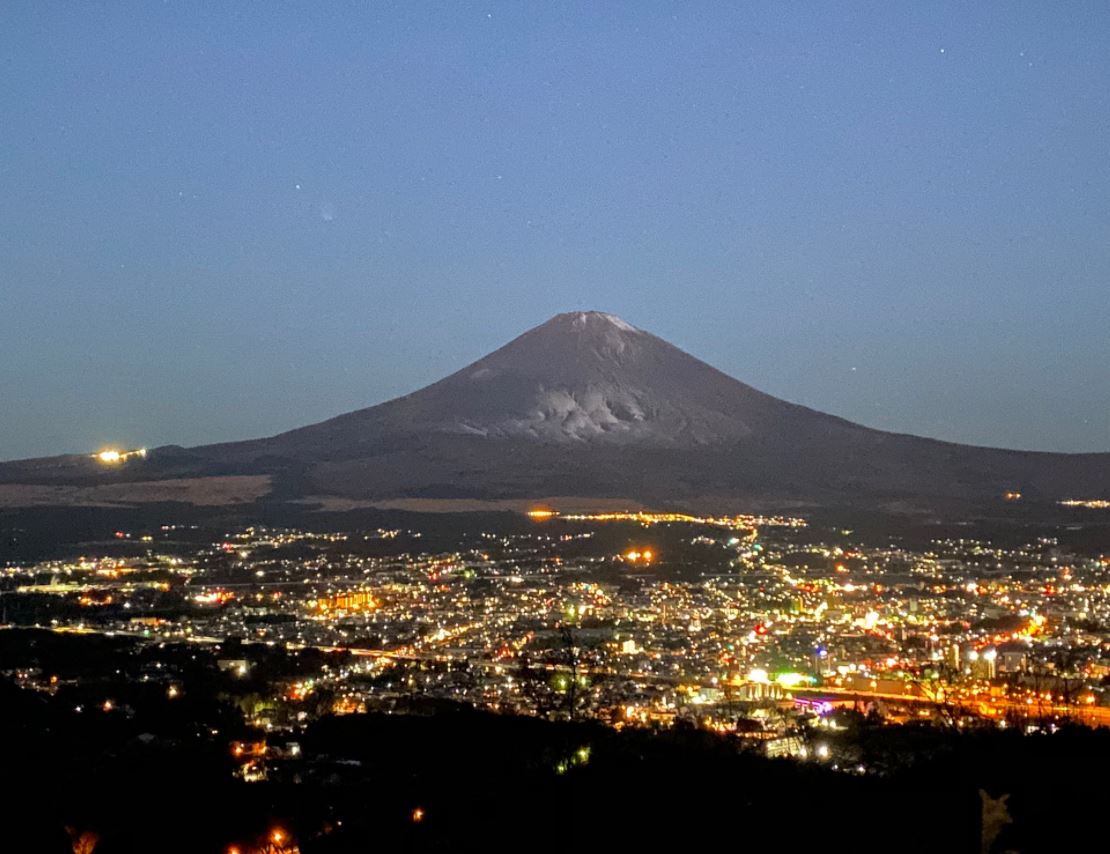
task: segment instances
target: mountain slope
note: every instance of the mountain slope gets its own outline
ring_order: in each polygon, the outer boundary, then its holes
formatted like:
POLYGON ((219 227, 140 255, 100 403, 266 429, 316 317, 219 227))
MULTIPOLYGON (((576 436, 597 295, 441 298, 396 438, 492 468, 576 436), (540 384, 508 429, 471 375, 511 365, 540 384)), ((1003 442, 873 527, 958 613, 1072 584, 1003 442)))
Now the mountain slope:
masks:
POLYGON ((773 398, 724 374, 658 338, 609 314, 581 312, 559 315, 462 370, 410 395, 265 439, 185 449, 157 448, 146 461, 107 473, 85 458, 0 465, 0 481, 133 480, 237 474, 272 475, 282 495, 332 495, 376 499, 408 496, 501 498, 551 495, 616 496, 659 504, 724 503, 890 504, 999 503, 1004 492, 1014 490, 1041 501, 1110 493, 1110 454, 1049 454, 978 448, 875 430, 773 398))
MULTIPOLYGON (((570 445, 593 444, 688 448, 728 444, 765 431, 782 419, 804 411, 829 427, 855 425, 777 400, 723 374, 673 346, 610 315, 591 311, 559 315, 453 375, 407 396, 262 441, 269 451, 301 456, 346 454, 383 437, 440 434, 570 445)), ((252 443, 231 445, 238 453, 252 443)))

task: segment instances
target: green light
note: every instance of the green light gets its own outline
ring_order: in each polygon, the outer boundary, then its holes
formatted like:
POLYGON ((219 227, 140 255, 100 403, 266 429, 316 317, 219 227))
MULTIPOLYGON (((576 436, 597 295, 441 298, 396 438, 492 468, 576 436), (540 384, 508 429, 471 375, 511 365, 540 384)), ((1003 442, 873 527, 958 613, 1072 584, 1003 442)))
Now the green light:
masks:
POLYGON ((815 681, 812 678, 804 674, 793 672, 786 672, 775 675, 775 681, 780 687, 789 688, 795 687, 803 683, 815 681))

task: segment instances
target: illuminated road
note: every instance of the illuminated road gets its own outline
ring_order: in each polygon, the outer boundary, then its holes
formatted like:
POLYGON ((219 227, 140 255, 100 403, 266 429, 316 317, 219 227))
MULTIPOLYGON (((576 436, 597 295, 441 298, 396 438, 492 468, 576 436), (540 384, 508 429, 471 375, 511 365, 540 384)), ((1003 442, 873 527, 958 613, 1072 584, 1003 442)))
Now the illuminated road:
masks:
POLYGON ((1093 726, 1110 725, 1110 707, 1082 704, 1065 704, 994 697, 956 697, 949 699, 938 699, 919 694, 899 694, 821 686, 817 688, 795 691, 794 695, 816 700, 826 699, 834 703, 852 701, 866 702, 874 700, 949 709, 953 711, 964 711, 990 718, 1001 718, 1011 714, 1016 716, 1045 717, 1055 715, 1079 720, 1093 726))

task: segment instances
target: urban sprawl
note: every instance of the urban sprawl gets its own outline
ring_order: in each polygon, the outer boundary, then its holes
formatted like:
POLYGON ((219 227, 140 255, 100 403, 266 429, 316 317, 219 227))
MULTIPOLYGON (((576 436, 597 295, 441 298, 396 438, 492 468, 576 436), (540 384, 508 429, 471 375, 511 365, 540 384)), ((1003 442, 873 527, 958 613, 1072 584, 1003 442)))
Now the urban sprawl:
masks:
MULTIPOLYGON (((204 647, 226 678, 250 680, 260 659, 273 650, 322 652, 314 671, 276 675, 246 708, 249 722, 263 732, 291 731, 315 713, 411 712, 427 703, 457 703, 495 712, 600 721, 618 728, 690 725, 725 733, 762 752, 830 762, 821 734, 834 732, 845 709, 893 724, 1053 730, 1065 720, 1091 725, 1110 724, 1110 558, 1071 553, 1050 537, 1007 548, 976 540, 938 538, 923 548, 863 545, 851 530, 813 527, 800 518, 630 513, 561 515, 553 508, 538 508, 505 530, 477 529, 456 535, 453 549, 427 548, 423 531, 404 528, 346 532, 250 527, 213 536, 187 525, 165 524, 148 531, 117 531, 112 545, 128 545, 126 556, 87 555, 4 568, 3 613, 5 627, 132 638, 138 646, 204 647)), ((28 668, 5 674, 27 689, 55 692, 75 678, 28 668)), ((144 670, 141 680, 162 682, 171 699, 181 687, 172 665, 144 670)), ((266 775, 264 758, 239 744, 244 777, 266 775)), ((112 711, 113 698, 104 696, 101 711, 112 711)))

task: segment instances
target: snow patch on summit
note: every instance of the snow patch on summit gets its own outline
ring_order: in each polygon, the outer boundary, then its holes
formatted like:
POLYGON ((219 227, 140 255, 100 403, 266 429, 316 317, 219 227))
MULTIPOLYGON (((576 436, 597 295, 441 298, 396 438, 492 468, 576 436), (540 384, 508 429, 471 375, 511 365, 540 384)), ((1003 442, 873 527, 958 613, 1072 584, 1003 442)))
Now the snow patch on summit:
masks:
POLYGON ((602 312, 580 312, 574 317, 573 324, 577 327, 583 327, 587 325, 591 318, 597 318, 605 321, 623 332, 637 333, 641 331, 637 328, 615 315, 602 312))

